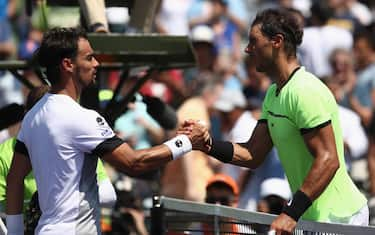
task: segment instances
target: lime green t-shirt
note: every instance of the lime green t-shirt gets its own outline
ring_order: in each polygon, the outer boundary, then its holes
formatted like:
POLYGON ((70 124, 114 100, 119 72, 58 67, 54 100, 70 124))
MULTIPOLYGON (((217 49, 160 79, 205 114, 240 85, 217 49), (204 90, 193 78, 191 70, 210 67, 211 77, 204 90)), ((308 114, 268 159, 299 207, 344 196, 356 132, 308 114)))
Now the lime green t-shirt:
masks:
MULTIPOLYGON (((6 189, 6 181, 7 175, 9 171, 13 156, 14 151, 14 147, 16 143, 16 138, 11 138, 0 144, 0 203, 3 210, 5 209, 6 189)), ((36 183, 33 175, 31 171, 26 177, 24 181, 24 200, 25 204, 29 202, 33 194, 35 193, 36 189, 36 183)))
POLYGON ((308 220, 326 222, 336 218, 343 218, 351 216, 360 210, 366 203, 366 198, 359 191, 350 178, 346 170, 344 158, 344 149, 338 114, 338 107, 333 95, 327 87, 316 77, 301 67, 292 76, 277 95, 276 91, 276 84, 274 84, 268 89, 266 97, 263 104, 261 119, 267 120, 268 127, 273 143, 277 150, 292 191, 295 192, 301 187, 312 165, 314 159, 305 144, 302 134, 312 128, 315 128, 330 122, 333 128, 339 158, 340 166, 332 180, 322 194, 314 201, 312 205, 304 214, 302 218, 308 220))

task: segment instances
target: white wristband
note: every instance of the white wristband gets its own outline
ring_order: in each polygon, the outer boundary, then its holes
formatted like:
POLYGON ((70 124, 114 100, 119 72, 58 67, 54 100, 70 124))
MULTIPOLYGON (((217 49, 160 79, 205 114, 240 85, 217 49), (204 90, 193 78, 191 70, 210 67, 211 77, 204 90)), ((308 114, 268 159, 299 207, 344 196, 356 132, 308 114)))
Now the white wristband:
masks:
POLYGON ((8 232, 7 234, 10 235, 23 235, 24 233, 24 227, 23 218, 23 214, 17 214, 15 215, 6 215, 6 224, 8 232))
POLYGON ((163 143, 169 148, 172 153, 173 158, 174 160, 178 158, 191 151, 192 149, 192 145, 190 139, 185 135, 179 135, 163 143))

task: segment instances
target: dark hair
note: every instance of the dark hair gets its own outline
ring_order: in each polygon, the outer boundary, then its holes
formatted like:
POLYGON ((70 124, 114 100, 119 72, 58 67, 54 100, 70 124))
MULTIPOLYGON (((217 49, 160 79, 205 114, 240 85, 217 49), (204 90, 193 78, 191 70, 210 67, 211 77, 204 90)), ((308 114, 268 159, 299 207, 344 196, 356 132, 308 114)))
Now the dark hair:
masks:
POLYGON ((60 75, 59 72, 59 65, 64 58, 73 58, 77 55, 78 49, 78 41, 81 37, 87 39, 86 33, 83 29, 78 27, 79 28, 54 28, 48 31, 44 34, 43 39, 39 48, 36 53, 39 65, 46 68, 47 77, 51 84, 55 84, 59 79, 60 75))
POLYGON ((331 17, 333 16, 334 12, 332 8, 326 3, 328 2, 320 1, 316 1, 314 2, 313 2, 310 8, 311 14, 311 18, 313 18, 318 21, 319 24, 322 25, 326 24, 331 17))
POLYGON ((354 41, 358 41, 359 39, 363 39, 367 41, 368 45, 372 48, 373 52, 375 49, 375 33, 372 29, 371 31, 371 27, 363 27, 356 31, 353 36, 354 41))
POLYGON ((207 186, 206 189, 207 190, 214 188, 222 190, 228 190, 234 194, 235 194, 234 190, 229 184, 219 181, 217 182, 215 182, 207 186))
POLYGON ((228 4, 228 0, 211 0, 212 2, 216 2, 222 5, 223 6, 227 6, 228 4))
POLYGON ((269 38, 273 37, 277 34, 282 34, 284 37, 285 51, 288 56, 296 56, 296 47, 302 43, 303 30, 303 26, 299 24, 294 14, 291 13, 284 9, 267 9, 257 14, 255 19, 251 25, 261 24, 261 30, 264 35, 269 38))

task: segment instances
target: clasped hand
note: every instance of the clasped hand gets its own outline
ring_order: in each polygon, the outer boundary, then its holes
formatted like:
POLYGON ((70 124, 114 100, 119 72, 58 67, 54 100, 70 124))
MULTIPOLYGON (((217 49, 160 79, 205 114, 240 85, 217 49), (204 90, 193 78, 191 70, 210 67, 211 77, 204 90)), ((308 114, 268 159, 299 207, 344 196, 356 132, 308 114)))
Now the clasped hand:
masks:
POLYGON ((189 119, 189 120, 184 121, 184 122, 179 128, 177 131, 177 135, 183 134, 188 136, 192 144, 193 151, 194 150, 199 150, 204 152, 208 152, 210 148, 211 137, 210 136, 207 126, 202 121, 189 119))

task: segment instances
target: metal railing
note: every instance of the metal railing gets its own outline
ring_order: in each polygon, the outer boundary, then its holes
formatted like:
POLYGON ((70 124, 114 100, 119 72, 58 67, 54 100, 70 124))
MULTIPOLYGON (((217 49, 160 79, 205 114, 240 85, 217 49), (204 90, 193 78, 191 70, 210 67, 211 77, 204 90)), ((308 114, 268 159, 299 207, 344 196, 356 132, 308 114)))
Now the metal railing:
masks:
MULTIPOLYGON (((209 204, 192 202, 188 201, 170 198, 162 196, 155 196, 153 201, 154 203, 151 212, 151 235, 158 235, 209 234, 215 235, 230 234, 267 234, 269 230, 269 226, 276 217, 275 215, 256 212, 251 212, 234 208, 209 204)), ((342 224, 332 224, 300 220, 293 234, 330 234, 334 235, 338 234, 349 235, 356 234, 367 235, 375 235, 375 227, 370 227, 354 226, 342 224)))

